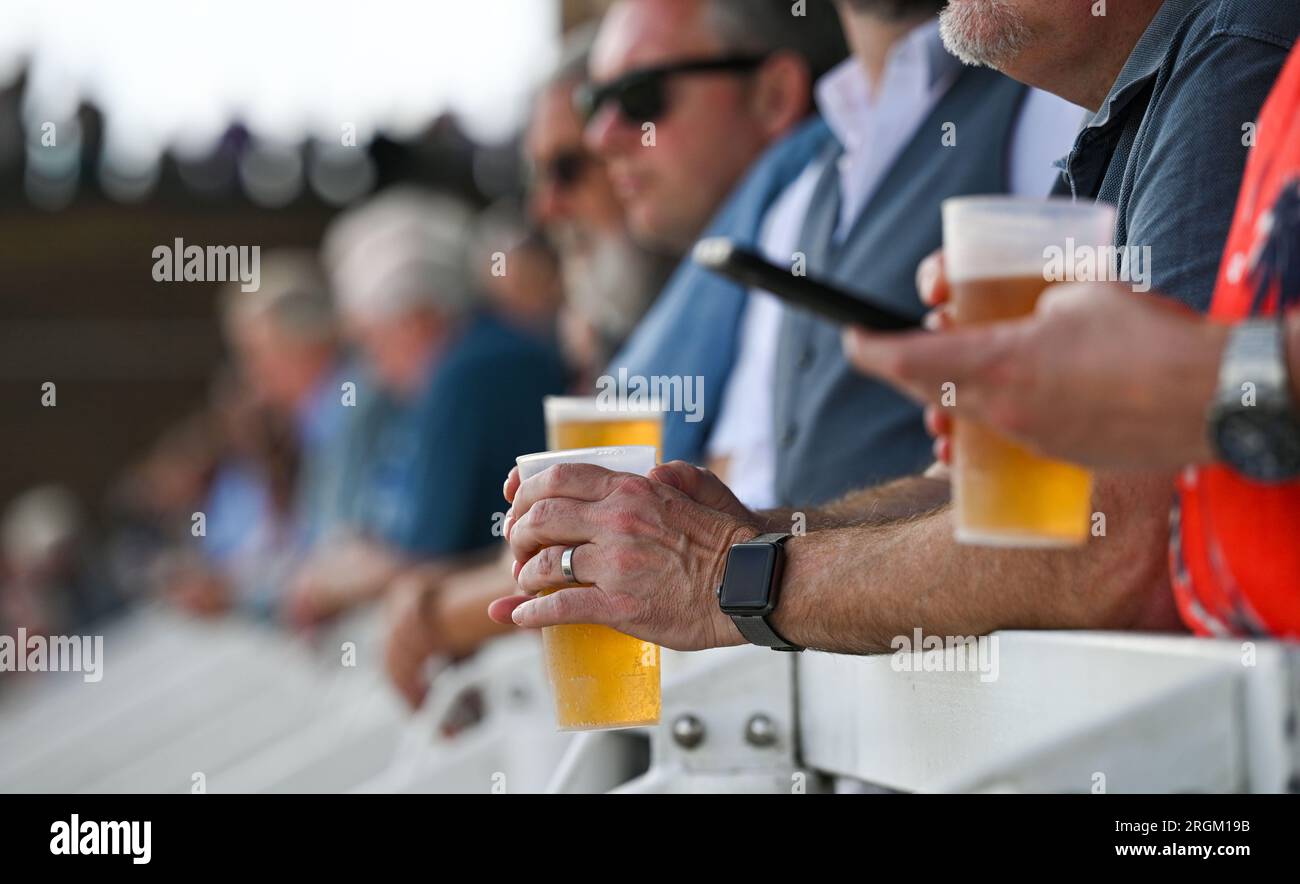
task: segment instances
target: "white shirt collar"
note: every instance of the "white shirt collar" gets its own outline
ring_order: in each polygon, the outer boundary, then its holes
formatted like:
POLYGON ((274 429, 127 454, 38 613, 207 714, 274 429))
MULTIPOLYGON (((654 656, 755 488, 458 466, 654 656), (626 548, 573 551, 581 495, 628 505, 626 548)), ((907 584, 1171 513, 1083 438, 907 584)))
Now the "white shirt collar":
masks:
MULTIPOLYGON (((962 63, 947 51, 942 42, 938 17, 916 27, 891 48, 876 101, 880 102, 882 90, 889 90, 891 103, 906 98, 914 98, 917 103, 929 105, 937 94, 948 87, 961 69, 962 63)), ((870 131, 875 105, 871 97, 871 84, 865 68, 856 57, 850 57, 822 77, 816 85, 816 98, 819 110, 839 142, 851 151, 861 139, 861 132, 870 131)))

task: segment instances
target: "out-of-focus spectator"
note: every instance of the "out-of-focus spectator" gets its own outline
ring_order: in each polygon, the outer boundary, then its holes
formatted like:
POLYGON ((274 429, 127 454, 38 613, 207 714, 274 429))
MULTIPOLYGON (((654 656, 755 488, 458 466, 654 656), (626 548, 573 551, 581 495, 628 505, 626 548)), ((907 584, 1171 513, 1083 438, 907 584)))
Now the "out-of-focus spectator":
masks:
MULTIPOLYGON (((289 421, 261 404, 241 378, 229 374, 219 377, 214 391, 213 428, 219 439, 221 456, 198 513, 202 518, 202 533, 191 541, 183 541, 159 564, 159 578, 171 600, 184 609, 199 615, 217 615, 236 607, 254 615, 269 616, 275 609, 279 586, 295 554, 292 507, 298 452, 289 421)), ((186 521, 194 527, 193 514, 186 521)))
POLYGON ((107 539, 107 563, 112 581, 129 595, 140 596, 157 591, 158 564, 190 536, 192 514, 200 510, 220 458, 219 447, 211 416, 207 411, 188 416, 167 429, 142 459, 129 467, 111 489, 107 499, 108 522, 113 527, 107 539))
POLYGON ((671 275, 676 260, 640 247, 632 238, 604 161, 592 153, 583 139, 584 121, 574 107, 575 90, 587 80, 591 49, 596 33, 595 26, 577 31, 568 37, 560 65, 538 94, 525 137, 524 156, 529 172, 529 206, 534 221, 542 226, 559 251, 564 279, 566 304, 560 315, 559 337, 571 367, 579 369, 575 390, 592 390, 596 378, 642 318, 671 275))
POLYGON ((112 586, 106 581, 91 544, 80 504, 68 490, 55 484, 30 489, 10 502, 0 523, 0 632, 22 627, 32 634, 66 634, 81 629, 114 610, 119 600, 112 586))
POLYGON ((378 596, 394 577, 416 563, 482 552, 496 542, 500 520, 495 496, 502 476, 519 453, 545 447, 541 399, 565 389, 565 371, 557 353, 492 314, 473 285, 474 269, 469 264, 473 215, 465 205, 451 199, 404 188, 392 190, 343 216, 327 234, 324 253, 346 327, 357 343, 370 374, 397 408, 378 430, 373 454, 362 481, 355 531, 346 542, 332 541, 303 567, 295 578, 287 615, 296 623, 310 623, 378 596))
POLYGON ((343 354, 338 319, 329 287, 315 255, 305 250, 278 250, 263 257, 261 287, 250 294, 233 285, 225 293, 224 320, 227 336, 237 357, 242 378, 260 403, 291 423, 302 458, 293 495, 295 542, 306 548, 336 530, 351 512, 360 478, 360 463, 365 457, 354 449, 365 430, 356 424, 368 414, 348 404, 348 384, 365 385, 364 372, 343 354))
POLYGON ((517 208, 503 202, 489 208, 478 218, 474 238, 474 266, 477 271, 477 280, 497 314, 506 322, 552 347, 557 346, 557 319, 563 304, 564 292, 559 256, 549 242, 523 218, 517 208))

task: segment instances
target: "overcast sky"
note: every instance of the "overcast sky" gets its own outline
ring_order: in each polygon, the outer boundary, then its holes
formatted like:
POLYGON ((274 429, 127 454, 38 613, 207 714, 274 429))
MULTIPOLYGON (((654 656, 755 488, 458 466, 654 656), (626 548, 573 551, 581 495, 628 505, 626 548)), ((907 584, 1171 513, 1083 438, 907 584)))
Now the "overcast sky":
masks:
POLYGON ((24 58, 32 62, 24 110, 28 124, 65 117, 81 98, 91 99, 107 113, 107 150, 140 159, 173 145, 184 155, 201 154, 235 117, 266 139, 296 141, 309 134, 337 140, 344 124, 355 124, 359 143, 379 129, 396 136, 411 134, 444 109, 455 109, 475 137, 490 141, 505 137, 521 121, 530 90, 555 58, 559 20, 557 0, 0 0, 0 82, 8 82, 24 58))

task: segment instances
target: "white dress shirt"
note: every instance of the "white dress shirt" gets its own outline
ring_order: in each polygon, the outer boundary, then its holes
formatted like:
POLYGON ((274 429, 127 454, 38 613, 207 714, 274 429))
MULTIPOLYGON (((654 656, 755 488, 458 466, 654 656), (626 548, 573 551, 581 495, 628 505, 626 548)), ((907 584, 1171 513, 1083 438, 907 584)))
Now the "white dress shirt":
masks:
MULTIPOLYGON (((961 63, 943 48, 937 19, 916 28, 892 48, 878 89, 873 92, 866 70, 856 58, 850 58, 824 76, 816 86, 816 98, 820 112, 844 150, 840 160, 841 210, 836 236, 845 237, 907 144, 961 71, 961 63)), ((772 294, 754 290, 742 318, 738 352, 707 447, 709 460, 723 459, 728 463, 725 479, 742 502, 755 510, 775 506, 776 441, 773 427, 774 371, 784 307, 772 294)), ((1018 195, 1047 196, 1059 173, 1051 164, 1069 152, 1086 111, 1048 93, 1032 89, 1022 108, 1011 143, 1011 191, 1018 195)), ((760 251, 777 266, 790 266, 818 179, 817 163, 812 165, 778 197, 764 220, 760 238, 760 251)))

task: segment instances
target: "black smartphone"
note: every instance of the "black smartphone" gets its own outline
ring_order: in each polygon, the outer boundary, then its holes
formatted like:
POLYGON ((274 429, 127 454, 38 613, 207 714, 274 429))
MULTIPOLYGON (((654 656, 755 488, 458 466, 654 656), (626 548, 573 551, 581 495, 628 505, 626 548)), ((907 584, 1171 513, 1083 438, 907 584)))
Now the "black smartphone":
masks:
POLYGON ((869 293, 856 296, 810 277, 797 275, 770 263, 758 255, 738 246, 727 237, 701 239, 693 251, 693 260, 704 268, 728 277, 748 287, 767 291, 787 302, 816 313, 838 324, 859 326, 881 332, 914 330, 920 327, 921 321, 873 303, 869 293))

